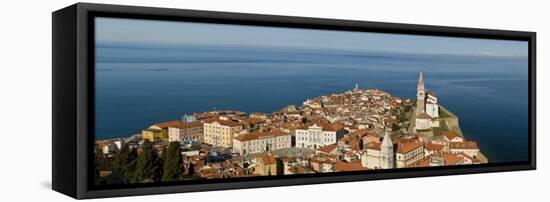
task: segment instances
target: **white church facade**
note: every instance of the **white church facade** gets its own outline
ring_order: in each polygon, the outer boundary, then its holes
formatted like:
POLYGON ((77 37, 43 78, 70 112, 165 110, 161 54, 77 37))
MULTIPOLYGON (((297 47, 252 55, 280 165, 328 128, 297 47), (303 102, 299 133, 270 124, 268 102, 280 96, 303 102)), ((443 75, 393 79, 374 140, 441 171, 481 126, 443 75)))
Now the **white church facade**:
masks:
POLYGON ((391 169, 396 167, 394 162, 395 158, 393 146, 393 143, 390 136, 387 131, 386 131, 381 144, 374 142, 369 143, 361 155, 361 162, 362 166, 371 169, 391 169))

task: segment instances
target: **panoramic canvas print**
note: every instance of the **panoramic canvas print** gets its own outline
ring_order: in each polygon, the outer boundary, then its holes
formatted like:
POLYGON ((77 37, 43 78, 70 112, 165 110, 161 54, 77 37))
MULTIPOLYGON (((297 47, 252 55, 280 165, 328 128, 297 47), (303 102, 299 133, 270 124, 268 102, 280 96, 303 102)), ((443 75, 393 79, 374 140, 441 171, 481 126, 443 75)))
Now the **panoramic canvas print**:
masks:
POLYGON ((173 182, 206 182, 229 178, 275 178, 283 176, 332 175, 336 173, 365 173, 380 169, 441 168, 528 161, 528 42, 522 41, 326 30, 241 25, 95 17, 95 121, 93 129, 95 137, 95 186, 173 182))

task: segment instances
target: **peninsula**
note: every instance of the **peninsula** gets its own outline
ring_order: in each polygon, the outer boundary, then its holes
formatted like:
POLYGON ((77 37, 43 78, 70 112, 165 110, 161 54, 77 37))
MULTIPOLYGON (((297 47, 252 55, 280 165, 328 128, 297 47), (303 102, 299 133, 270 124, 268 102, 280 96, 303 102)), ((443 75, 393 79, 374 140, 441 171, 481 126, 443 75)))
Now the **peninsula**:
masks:
POLYGON ((362 89, 356 84, 354 88, 346 91, 307 99, 299 106, 291 105, 274 112, 246 112, 231 110, 218 110, 184 115, 178 120, 156 123, 144 127, 140 133, 129 137, 96 141, 96 184, 119 184, 243 177, 362 171, 381 169, 395 169, 411 167, 452 166, 487 163, 476 142, 465 138, 459 125, 459 118, 450 111, 439 104, 435 93, 426 89, 423 72, 420 72, 417 87, 417 100, 399 98, 379 89, 362 89))

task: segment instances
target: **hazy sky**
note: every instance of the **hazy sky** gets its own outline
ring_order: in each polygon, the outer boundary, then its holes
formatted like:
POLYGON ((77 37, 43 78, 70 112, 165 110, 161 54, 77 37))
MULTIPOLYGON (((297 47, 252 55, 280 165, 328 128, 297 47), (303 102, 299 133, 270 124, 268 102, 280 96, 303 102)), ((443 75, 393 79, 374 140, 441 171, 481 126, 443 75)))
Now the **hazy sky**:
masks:
POLYGON ((357 32, 304 29, 271 27, 252 26, 178 22, 150 20, 143 20, 108 18, 96 18, 96 40, 100 43, 136 43, 182 45, 230 45, 264 47, 281 47, 346 50, 359 51, 375 51, 409 53, 465 54, 470 55, 515 56, 528 56, 528 43, 519 41, 476 39, 449 37, 439 37, 397 34, 392 34, 357 32))

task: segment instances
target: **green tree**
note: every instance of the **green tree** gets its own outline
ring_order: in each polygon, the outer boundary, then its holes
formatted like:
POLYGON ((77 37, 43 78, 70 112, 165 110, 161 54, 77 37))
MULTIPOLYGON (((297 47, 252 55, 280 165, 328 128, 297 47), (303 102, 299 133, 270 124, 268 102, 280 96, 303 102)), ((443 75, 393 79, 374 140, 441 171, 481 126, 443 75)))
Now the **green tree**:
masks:
POLYGON ((102 165, 105 161, 102 150, 100 147, 96 147, 94 154, 95 156, 94 160, 95 166, 94 177, 95 175, 95 184, 98 185, 104 184, 104 180, 101 176, 100 178, 100 170, 102 166, 102 165))
POLYGON ((126 143, 122 143, 121 146, 121 148, 114 154, 113 159, 112 165, 113 171, 118 171, 123 172, 124 170, 124 168, 128 162, 128 155, 130 151, 129 145, 126 143))
POLYGON ((276 175, 284 175, 284 163, 282 159, 278 158, 276 160, 276 175))
POLYGON ((164 157, 164 161, 163 172, 162 181, 171 181, 180 180, 182 176, 183 158, 182 160, 181 149, 179 143, 180 142, 171 142, 168 146, 167 150, 165 152, 164 157))
POLYGON ((138 180, 136 178, 135 173, 137 165, 137 160, 138 156, 136 148, 130 148, 128 144, 124 142, 121 146, 120 150, 115 153, 112 164, 113 166, 113 171, 116 171, 123 174, 128 180, 132 182, 137 182, 138 180))
POLYGON ((157 150, 153 146, 149 141, 145 140, 141 148, 142 149, 138 156, 137 162, 137 166, 135 174, 135 178, 140 182, 155 182, 159 181, 162 174, 162 163, 158 156, 157 150))
POLYGON ((392 131, 398 131, 400 129, 398 125, 395 123, 394 123, 391 125, 392 131))
POLYGON ((136 148, 132 148, 129 152, 127 157, 127 161, 123 170, 124 173, 127 177, 129 181, 133 183, 138 182, 138 180, 136 177, 137 163, 138 157, 138 153, 136 148))
POLYGON ((411 111, 412 107, 412 105, 408 104, 406 106, 405 104, 404 111, 407 112, 411 111))
POLYGON ((399 122, 403 122, 407 121, 407 117, 405 112, 402 112, 398 114, 397 118, 399 122))

